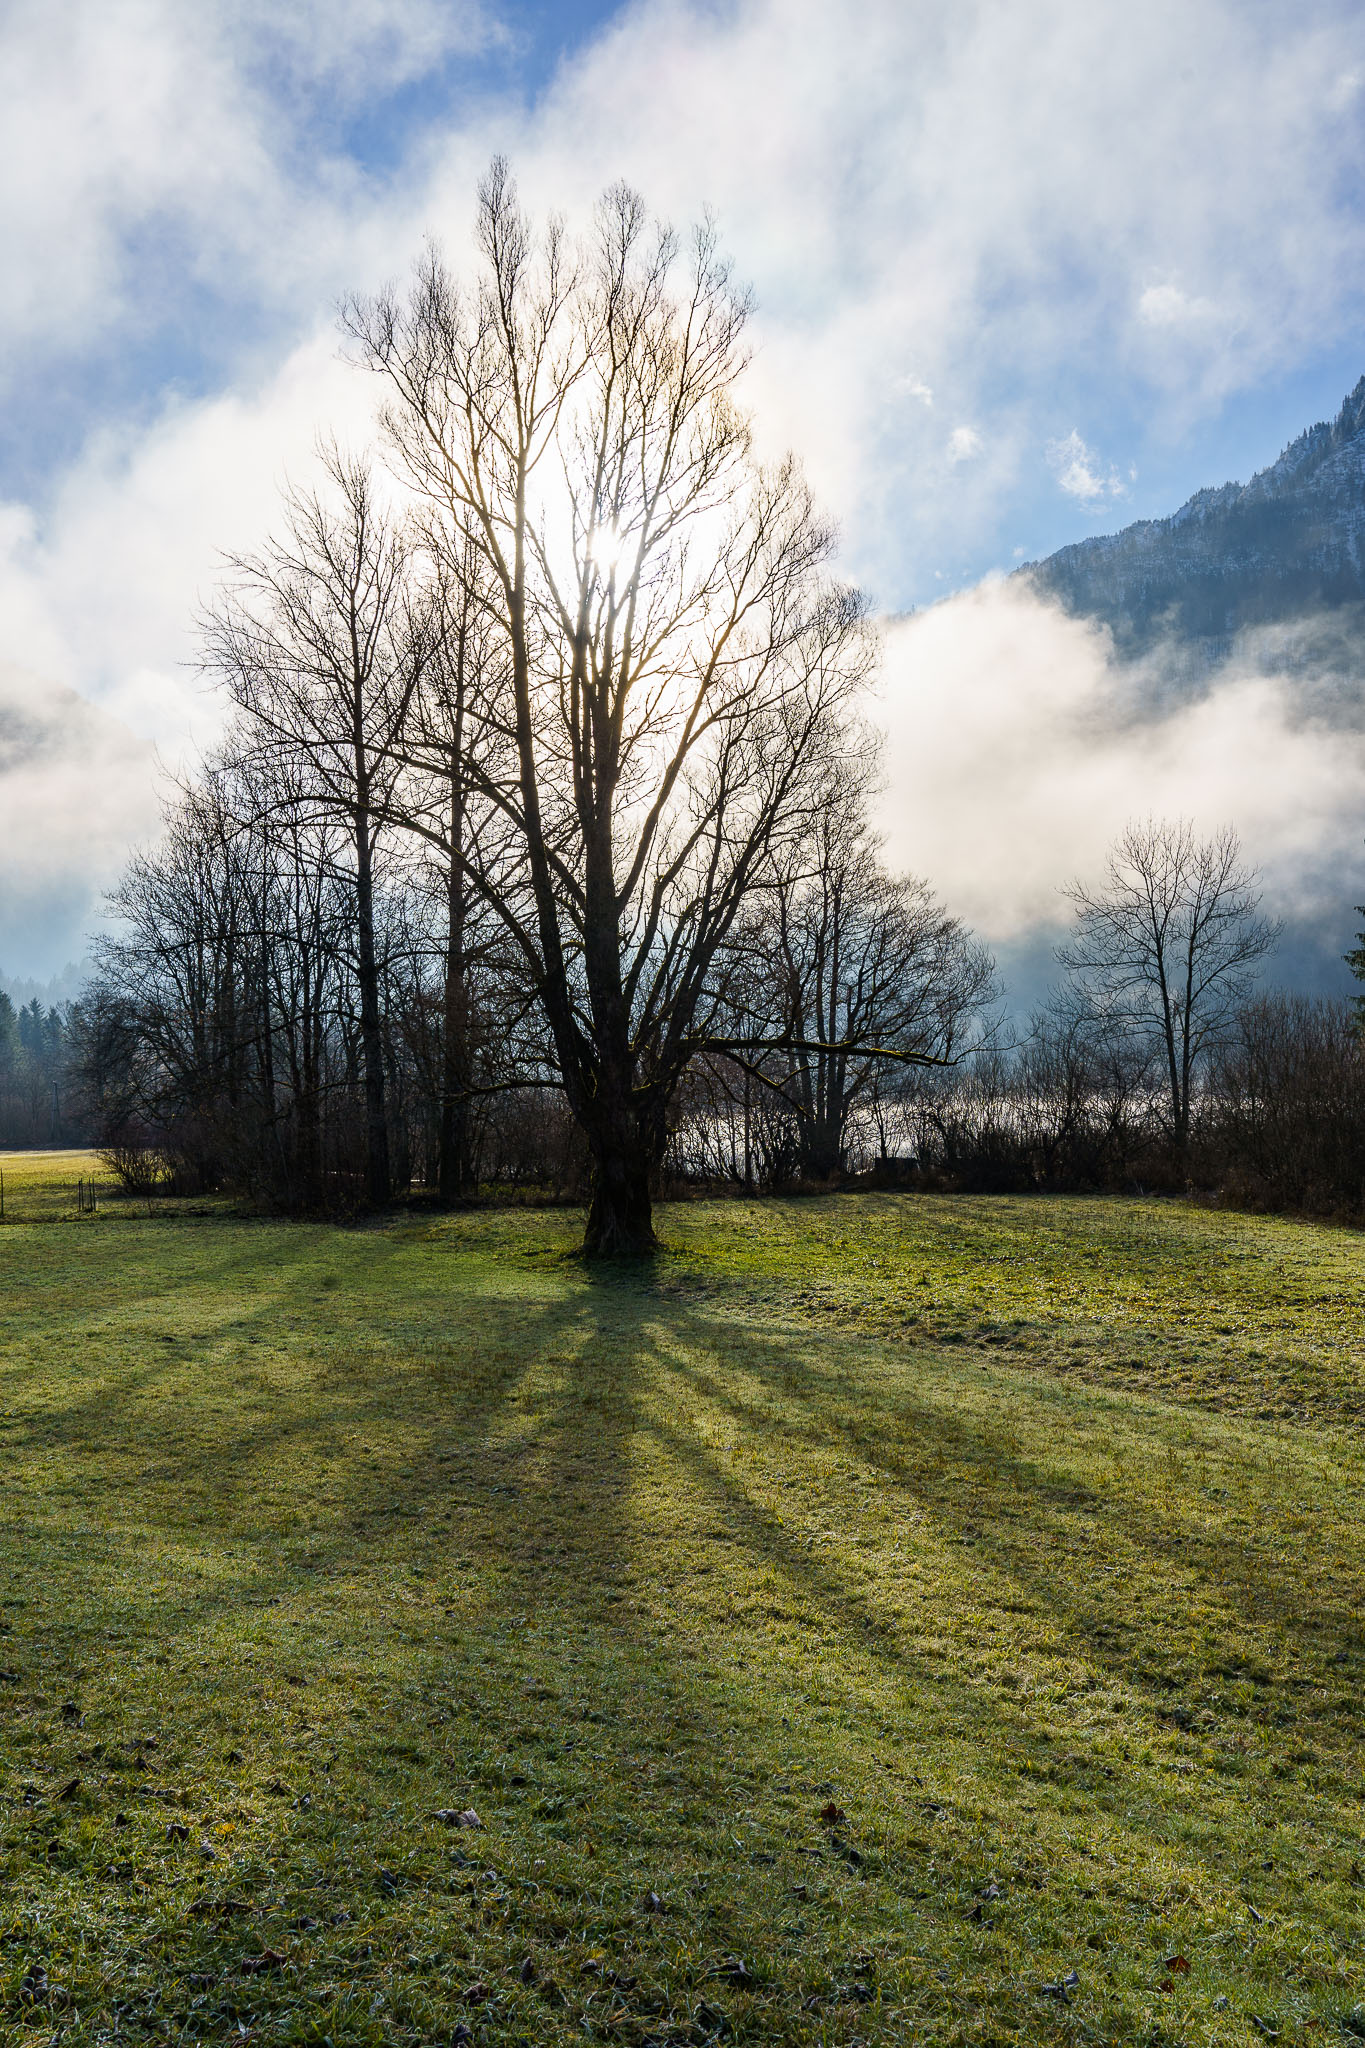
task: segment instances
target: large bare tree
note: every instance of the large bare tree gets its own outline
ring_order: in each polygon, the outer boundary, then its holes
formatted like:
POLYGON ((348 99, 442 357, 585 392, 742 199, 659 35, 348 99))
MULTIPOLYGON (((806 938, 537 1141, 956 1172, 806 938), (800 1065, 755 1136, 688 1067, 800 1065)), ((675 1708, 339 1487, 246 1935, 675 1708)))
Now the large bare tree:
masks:
POLYGON ((635 1254, 652 1246, 651 1180, 666 1143, 670 1106, 682 1073, 714 1035, 715 963, 743 904, 790 838, 805 832, 839 719, 874 659, 859 597, 829 577, 832 541, 793 462, 760 466, 733 393, 744 364, 745 298, 735 290, 707 225, 685 241, 649 221, 639 197, 621 186, 607 193, 581 248, 554 222, 534 230, 500 161, 479 190, 477 261, 463 283, 430 253, 407 291, 352 304, 347 321, 368 362, 389 380, 385 423, 403 479, 419 495, 445 577, 457 577, 471 535, 482 601, 505 647, 506 689, 492 710, 509 747, 471 758, 471 772, 512 831, 517 859, 477 876, 518 950, 545 1017, 554 1068, 592 1153, 593 1190, 584 1248, 598 1254, 635 1254))
POLYGON ((1110 852, 1103 881, 1095 889, 1076 883, 1065 892, 1077 910, 1074 931, 1057 956, 1074 974, 1087 1008, 1150 1053, 1164 1076, 1168 1133, 1179 1154, 1188 1145, 1197 1068, 1247 993, 1257 964, 1276 943, 1280 927, 1260 915, 1256 871, 1244 861, 1238 836, 1229 827, 1201 840, 1189 820, 1130 822, 1110 852))

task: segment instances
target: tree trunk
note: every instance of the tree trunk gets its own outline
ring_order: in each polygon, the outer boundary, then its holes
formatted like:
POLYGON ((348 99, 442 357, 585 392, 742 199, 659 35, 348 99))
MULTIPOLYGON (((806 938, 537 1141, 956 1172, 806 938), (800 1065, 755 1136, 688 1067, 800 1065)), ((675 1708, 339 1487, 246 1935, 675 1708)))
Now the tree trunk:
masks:
POLYGON ((583 1248, 589 1258, 639 1258, 651 1256, 659 1246, 653 1227, 649 1163, 640 1151, 624 1148, 600 1151, 594 1148, 592 1191, 583 1248))
MULTIPOLYGON (((463 848, 463 794, 457 769, 451 779, 450 851, 447 872, 447 936, 444 984, 439 1152, 439 1195, 443 1204, 453 1204, 468 1188, 471 1179, 469 1151, 469 1016, 467 963, 465 952, 466 898, 460 859, 463 848)), ((463 728, 462 695, 457 702, 454 757, 458 763, 463 728)))
POLYGON ((311 1082, 296 1102, 297 1130, 298 1178, 301 1205, 306 1209, 316 1209, 322 1202, 322 1162, 319 1108, 315 1089, 311 1082))
POLYGON ((462 954, 457 954, 453 936, 445 975, 439 1141, 438 1191, 442 1203, 453 1204, 468 1190, 470 1180, 467 1027, 467 994, 462 954))
POLYGON ((373 883, 368 817, 358 821, 357 840, 358 871, 357 876, 358 971, 366 1121, 367 1200, 374 1208, 386 1205, 390 1194, 390 1174, 379 985, 374 938, 373 883))
POLYGON ((751 1193, 753 1188, 751 1121, 751 1098, 752 1076, 747 1067, 744 1074, 743 1171, 743 1184, 746 1192, 751 1193))
POLYGON ((469 1160, 467 1100, 460 1090, 458 1078, 452 1071, 451 1061, 447 1060, 441 1105, 439 1136, 438 1194, 443 1205, 454 1205, 469 1189, 471 1178, 469 1160))
POLYGON ((801 1127, 801 1147, 803 1172, 811 1179, 829 1180, 842 1171, 844 1156, 840 1140, 841 1135, 839 1119, 827 1112, 801 1127))
POLYGON ((659 1247, 652 1223, 652 1177, 662 1155, 662 1132, 650 1128, 652 1119, 632 1100, 628 1082, 604 1073, 586 1128, 592 1155, 592 1189, 583 1249, 588 1258, 638 1258, 650 1256, 659 1247))
POLYGON ((298 1015, 285 1026, 292 1034, 291 1064, 293 1069, 302 1205, 316 1210, 324 1199, 324 1178, 320 1084, 320 1067, 325 1031, 320 990, 311 971, 306 971, 299 991, 298 1015))

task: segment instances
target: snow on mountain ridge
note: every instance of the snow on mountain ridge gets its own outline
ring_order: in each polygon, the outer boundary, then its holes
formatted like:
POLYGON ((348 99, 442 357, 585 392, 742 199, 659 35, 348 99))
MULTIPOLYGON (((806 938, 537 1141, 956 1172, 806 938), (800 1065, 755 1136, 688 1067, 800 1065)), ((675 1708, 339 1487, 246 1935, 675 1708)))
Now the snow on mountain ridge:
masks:
MULTIPOLYGON (((1164 641, 1182 642, 1196 659, 1220 660, 1238 633, 1365 601, 1365 381, 1363 376, 1334 419, 1311 426, 1245 485, 1233 482, 1200 490, 1168 518, 1138 522, 1115 534, 1086 539, 1016 572, 1074 616, 1092 618, 1110 626, 1117 652, 1126 659, 1144 655, 1164 641)), ((1364 646, 1358 663, 1365 678, 1364 646)))

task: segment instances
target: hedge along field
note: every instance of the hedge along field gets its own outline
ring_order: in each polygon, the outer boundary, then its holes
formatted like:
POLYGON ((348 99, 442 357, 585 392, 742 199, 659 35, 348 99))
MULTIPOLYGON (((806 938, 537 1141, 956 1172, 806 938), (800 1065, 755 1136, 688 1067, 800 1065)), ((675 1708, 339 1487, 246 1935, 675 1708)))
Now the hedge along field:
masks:
POLYGON ((7 2039, 368 2042, 1240 2042, 1365 2036, 1361 1747, 1363 1242, 1344 1233, 1146 1202, 860 1197, 672 1207, 661 1218, 671 1249, 648 1275, 590 1273, 572 1258, 573 1215, 494 1212, 352 1230, 108 1212, 0 1232, 4 1791, 0 2006, 7 2039))

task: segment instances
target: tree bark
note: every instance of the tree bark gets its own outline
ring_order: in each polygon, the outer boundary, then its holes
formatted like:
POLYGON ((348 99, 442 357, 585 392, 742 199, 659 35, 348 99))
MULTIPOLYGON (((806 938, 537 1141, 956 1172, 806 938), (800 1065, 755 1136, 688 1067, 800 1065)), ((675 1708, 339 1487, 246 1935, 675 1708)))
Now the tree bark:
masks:
POLYGON ((469 1148, 470 1017, 466 951, 467 887, 463 871, 465 804, 463 772, 467 640, 470 596, 467 586, 456 641, 454 718, 451 739, 449 834, 446 876, 447 902, 447 936, 443 999, 442 1072, 438 1178, 440 1200, 453 1205, 466 1191, 472 1178, 469 1148))
POLYGON ((452 862, 448 891, 448 926, 444 989, 438 1187, 442 1203, 453 1204, 466 1192, 471 1178, 468 1136, 468 1033, 466 967, 464 952, 465 905, 459 877, 452 862))
POLYGON ((813 1118, 808 1125, 803 1126, 801 1134, 804 1172, 812 1179, 830 1180, 841 1171, 844 1163, 840 1119, 829 1111, 813 1118))
POLYGON ((357 973, 360 995, 366 1129, 366 1169, 367 1199, 372 1206, 383 1207, 390 1197, 390 1173, 379 984, 374 935, 373 878, 368 817, 358 820, 356 897, 358 952, 357 973))
POLYGON ((583 1250, 591 1258, 636 1258, 650 1255, 659 1248, 652 1221, 652 1183, 662 1156, 662 1133, 653 1127, 654 1118, 631 1100, 630 1084, 623 1074, 606 1074, 586 1124, 592 1160, 592 1186, 583 1250))
POLYGON ((638 1149, 622 1146, 599 1152, 594 1148, 593 1184, 583 1247, 585 1256, 596 1258, 637 1258, 651 1255, 659 1247, 652 1223, 652 1201, 649 1166, 638 1149))

